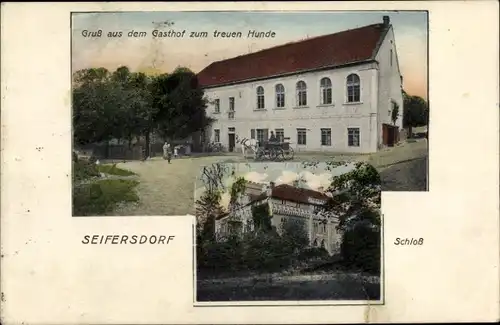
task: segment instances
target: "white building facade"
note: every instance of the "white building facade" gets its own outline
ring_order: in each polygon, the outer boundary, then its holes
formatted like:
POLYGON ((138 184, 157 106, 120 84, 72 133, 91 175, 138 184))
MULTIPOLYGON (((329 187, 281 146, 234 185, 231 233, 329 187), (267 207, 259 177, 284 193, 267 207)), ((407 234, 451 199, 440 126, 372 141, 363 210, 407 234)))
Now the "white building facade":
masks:
MULTIPOLYGON (((230 151, 239 151, 240 147, 235 140, 237 134, 239 138, 254 138, 260 141, 267 141, 272 130, 277 137, 290 142, 295 151, 321 151, 367 153, 374 152, 385 146, 395 145, 402 123, 403 112, 402 79, 399 68, 393 28, 389 23, 388 18, 384 17, 384 24, 378 24, 380 38, 369 57, 360 61, 349 62, 339 65, 321 66, 304 70, 231 82, 204 85, 205 94, 209 102, 207 114, 216 120, 206 132, 205 137, 211 142, 218 142, 230 151), (394 122, 392 112, 397 106, 399 113, 394 122)), ((210 69, 202 73, 205 80, 209 79, 210 69)))

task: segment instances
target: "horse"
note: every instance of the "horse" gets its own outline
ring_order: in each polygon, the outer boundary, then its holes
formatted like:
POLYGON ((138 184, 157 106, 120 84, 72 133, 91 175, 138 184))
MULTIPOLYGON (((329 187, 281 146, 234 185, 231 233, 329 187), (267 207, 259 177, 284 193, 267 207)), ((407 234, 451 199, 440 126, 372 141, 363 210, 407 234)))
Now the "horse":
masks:
POLYGON ((246 156, 246 150, 251 149, 253 152, 255 157, 257 152, 258 146, 258 141, 255 139, 241 138, 240 139, 238 135, 236 135, 236 143, 241 144, 243 157, 245 158, 246 156))

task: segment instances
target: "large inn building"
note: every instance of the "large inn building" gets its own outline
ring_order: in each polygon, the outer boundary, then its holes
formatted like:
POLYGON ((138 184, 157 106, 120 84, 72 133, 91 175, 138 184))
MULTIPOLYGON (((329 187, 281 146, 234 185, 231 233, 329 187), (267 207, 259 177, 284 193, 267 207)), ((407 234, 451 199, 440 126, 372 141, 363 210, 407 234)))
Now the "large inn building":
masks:
POLYGON ((198 74, 198 79, 209 100, 208 115, 217 120, 205 133, 205 142, 219 142, 230 151, 240 150, 235 136, 268 140, 271 130, 280 138, 289 138, 296 151, 320 151, 368 153, 376 151, 385 146, 392 146, 398 139, 402 124, 403 101, 402 94, 402 77, 400 73, 393 29, 388 16, 384 16, 382 23, 367 26, 286 44, 210 64, 198 74), (399 115, 394 124, 391 117, 394 107, 399 107, 399 115))

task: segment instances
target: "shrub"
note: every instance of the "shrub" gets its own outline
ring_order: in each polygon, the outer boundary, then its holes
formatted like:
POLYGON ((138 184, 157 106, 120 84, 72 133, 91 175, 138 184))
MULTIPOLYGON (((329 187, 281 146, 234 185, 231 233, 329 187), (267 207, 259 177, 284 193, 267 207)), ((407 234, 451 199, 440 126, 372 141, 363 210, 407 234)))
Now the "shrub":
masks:
POLYGON ((73 214, 78 216, 101 215, 111 211, 115 208, 118 203, 125 202, 134 202, 139 200, 134 188, 138 185, 138 181, 116 179, 114 180, 102 180, 93 182, 88 184, 74 185, 73 188, 73 214))
POLYGON ((302 261, 312 259, 323 258, 327 259, 331 257, 330 256, 326 250, 322 247, 311 247, 303 250, 297 255, 298 259, 302 261))
POLYGON ((374 273, 378 274, 380 271, 380 267, 381 249, 380 244, 381 240, 381 236, 380 232, 376 231, 369 227, 361 225, 345 232, 342 245, 341 246, 341 252, 344 264, 348 267, 360 268, 362 270, 370 273, 374 273))
POLYGON ((124 176, 129 176, 136 175, 134 172, 116 167, 116 163, 112 165, 97 165, 97 167, 98 171, 107 174, 111 175, 124 176))
POLYGON ((81 181, 89 179, 100 175, 96 165, 95 164, 85 160, 78 160, 74 161, 73 162, 73 180, 76 181, 81 181))

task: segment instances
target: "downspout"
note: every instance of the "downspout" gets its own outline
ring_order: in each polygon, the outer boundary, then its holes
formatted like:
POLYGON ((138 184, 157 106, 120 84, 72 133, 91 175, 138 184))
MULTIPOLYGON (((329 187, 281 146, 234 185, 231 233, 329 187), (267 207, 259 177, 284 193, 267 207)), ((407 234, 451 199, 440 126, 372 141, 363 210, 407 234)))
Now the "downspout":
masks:
MULTIPOLYGON (((375 151, 379 150, 380 137, 379 118, 379 98, 380 96, 379 91, 380 73, 378 63, 374 72, 375 73, 373 85, 373 96, 374 100, 372 100, 372 103, 375 107, 375 109, 372 109, 372 116, 371 120, 373 119, 374 117, 375 121, 376 122, 374 122, 376 130, 375 135, 376 135, 374 140, 375 142, 372 146, 374 145, 375 151)), ((372 121, 371 121, 370 122, 370 128, 372 128, 372 121)))

